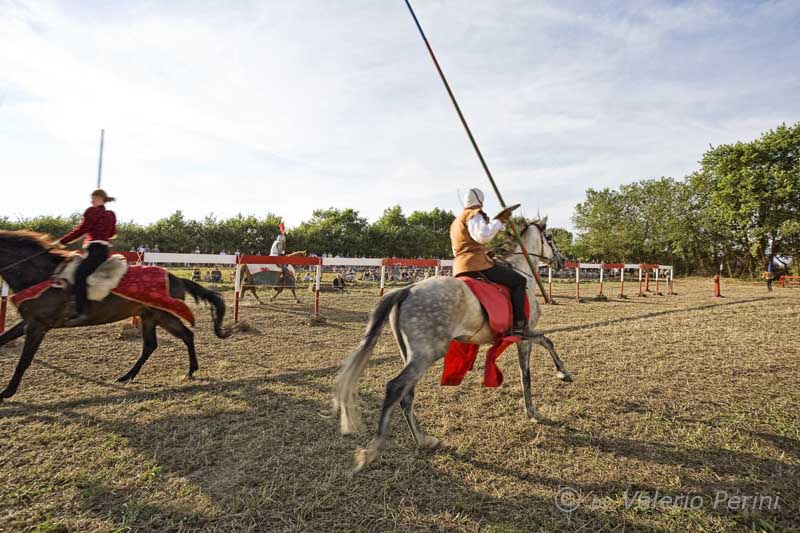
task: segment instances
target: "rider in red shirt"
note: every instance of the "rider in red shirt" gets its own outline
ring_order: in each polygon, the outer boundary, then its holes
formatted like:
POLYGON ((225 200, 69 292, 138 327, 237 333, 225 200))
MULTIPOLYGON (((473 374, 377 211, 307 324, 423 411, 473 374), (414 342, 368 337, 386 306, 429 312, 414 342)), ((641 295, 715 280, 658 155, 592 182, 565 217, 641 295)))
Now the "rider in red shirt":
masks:
POLYGON ((75 274, 74 288, 76 307, 76 314, 65 322, 65 326, 79 326, 87 322, 87 287, 86 280, 109 256, 109 241, 116 237, 116 218, 113 212, 105 208, 105 203, 115 201, 103 189, 97 189, 91 193, 92 206, 85 210, 81 223, 53 244, 69 244, 85 236, 83 247, 87 249, 87 255, 78 267, 75 274))

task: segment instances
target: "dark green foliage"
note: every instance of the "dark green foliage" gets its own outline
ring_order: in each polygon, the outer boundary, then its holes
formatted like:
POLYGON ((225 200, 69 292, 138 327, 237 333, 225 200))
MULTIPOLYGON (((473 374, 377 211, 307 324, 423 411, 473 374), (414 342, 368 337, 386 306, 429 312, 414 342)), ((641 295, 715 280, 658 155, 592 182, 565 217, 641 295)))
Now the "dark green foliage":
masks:
MULTIPOLYGON (((307 250, 312 253, 357 257, 450 257, 449 228, 454 216, 451 212, 435 209, 427 212, 416 211, 406 218, 398 205, 387 209, 379 220, 372 225, 355 210, 321 209, 314 211, 311 219, 294 228, 287 228, 288 251, 307 250)), ((157 248, 164 252, 192 252, 198 248, 204 253, 233 252, 238 251, 249 254, 266 254, 279 231, 280 217, 269 213, 263 220, 252 216, 238 215, 228 219, 218 219, 210 215, 199 221, 186 219, 180 210, 171 215, 146 226, 130 222, 118 222, 118 236, 113 245, 116 250, 129 250, 143 245, 150 249, 157 248)), ((26 229, 49 234, 56 238, 64 234, 79 221, 80 215, 76 214, 69 217, 44 216, 14 221, 0 217, 0 229, 26 229)))
POLYGON ((713 147, 703 155, 700 169, 683 180, 668 178, 645 180, 622 186, 617 190, 588 190, 586 199, 576 206, 573 219, 579 234, 572 251, 576 259, 635 262, 655 262, 671 264, 686 272, 710 272, 722 264, 729 275, 757 276, 766 263, 766 256, 773 254, 783 258, 800 256, 800 122, 790 127, 782 125, 753 141, 713 147))

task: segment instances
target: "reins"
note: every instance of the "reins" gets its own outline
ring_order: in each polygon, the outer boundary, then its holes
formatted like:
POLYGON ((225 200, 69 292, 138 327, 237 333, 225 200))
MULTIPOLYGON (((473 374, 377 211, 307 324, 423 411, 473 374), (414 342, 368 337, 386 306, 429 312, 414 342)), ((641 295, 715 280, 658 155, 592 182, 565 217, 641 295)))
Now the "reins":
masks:
POLYGON ((24 258, 4 267, 0 268, 0 273, 4 272, 8 270, 33 259, 40 256, 50 252, 50 249, 46 249, 41 251, 24 258))
MULTIPOLYGON (((521 255, 530 257, 532 256, 541 259, 549 265, 551 265, 551 259, 543 255, 525 251, 525 252, 519 251, 521 252, 510 252, 504 255, 506 256, 513 255, 521 255)), ((503 259, 500 260, 508 266, 508 267, 530 279, 536 279, 535 274, 530 274, 514 266, 503 259)), ((544 241, 545 239, 544 234, 540 229, 540 239, 542 250, 544 247, 544 241)), ((521 238, 533 224, 527 224, 520 234, 521 238)))

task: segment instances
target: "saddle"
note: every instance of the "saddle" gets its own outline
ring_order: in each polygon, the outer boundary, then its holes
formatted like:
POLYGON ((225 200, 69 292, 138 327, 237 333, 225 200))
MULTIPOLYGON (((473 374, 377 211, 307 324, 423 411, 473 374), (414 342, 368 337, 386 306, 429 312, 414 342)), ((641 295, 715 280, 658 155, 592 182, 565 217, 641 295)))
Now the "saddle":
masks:
MULTIPOLYGON (((100 301, 106 298, 112 290, 116 288, 129 269, 126 257, 118 254, 112 255, 87 278, 87 296, 89 300, 100 301)), ((63 288, 73 285, 77 268, 85 258, 81 253, 75 253, 53 274, 54 284, 63 288)))
MULTIPOLYGON (((457 278, 465 283, 479 301, 491 329, 495 336, 495 344, 487 351, 483 383, 487 387, 496 387, 503 383, 503 375, 497 364, 497 360, 507 347, 520 341, 519 337, 509 335, 513 320, 513 314, 510 298, 510 290, 505 286, 490 282, 483 276, 468 276, 464 275, 457 278)), ((452 340, 445 358, 441 384, 447 386, 460 385, 468 371, 473 368, 479 349, 478 345, 452 340)), ((529 303, 526 298, 525 307, 526 316, 530 315, 529 303)))

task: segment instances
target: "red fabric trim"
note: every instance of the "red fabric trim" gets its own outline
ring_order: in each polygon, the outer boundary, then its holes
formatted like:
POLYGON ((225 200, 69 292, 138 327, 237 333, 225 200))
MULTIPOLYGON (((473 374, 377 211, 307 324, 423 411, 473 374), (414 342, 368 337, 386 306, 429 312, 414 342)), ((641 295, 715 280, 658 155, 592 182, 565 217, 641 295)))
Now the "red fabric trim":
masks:
POLYGON ((17 308, 26 301, 37 298, 44 292, 52 286, 52 281, 48 279, 18 292, 11 296, 11 301, 17 308))
MULTIPOLYGON (((507 347, 520 341, 520 337, 505 335, 511 328, 513 316, 510 300, 510 292, 507 287, 467 277, 459 277, 461 281, 465 282, 475 295, 488 315, 489 325, 495 335, 495 344, 487 351, 483 383, 485 387, 496 387, 503 383, 503 375, 496 363, 507 347)), ((478 345, 452 340, 446 356, 441 384, 447 386, 460 385, 468 371, 472 370, 479 349, 478 345)), ((530 304, 526 298, 525 307, 526 316, 530 317, 530 304)))

